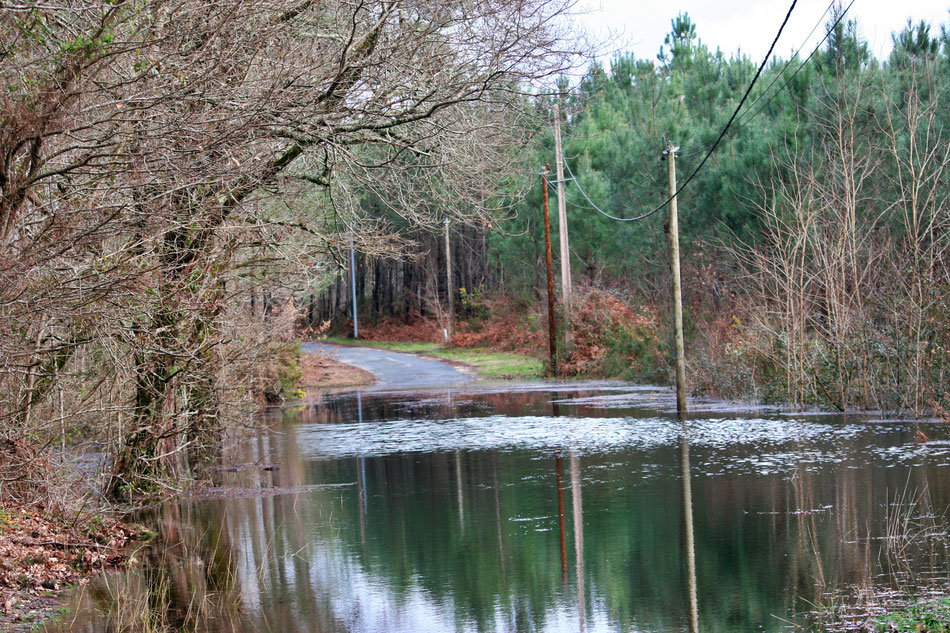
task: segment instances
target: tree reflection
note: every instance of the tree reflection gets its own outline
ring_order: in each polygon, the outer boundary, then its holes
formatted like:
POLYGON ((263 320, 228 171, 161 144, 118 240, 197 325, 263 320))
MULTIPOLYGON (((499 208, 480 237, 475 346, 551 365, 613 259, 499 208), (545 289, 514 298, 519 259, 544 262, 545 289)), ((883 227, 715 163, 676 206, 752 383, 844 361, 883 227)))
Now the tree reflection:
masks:
POLYGON ((142 551, 142 562, 135 570, 102 574, 80 589, 72 612, 68 618, 45 629, 52 632, 84 630, 88 633, 112 633, 116 631, 192 631, 196 633, 244 633, 249 630, 241 608, 240 587, 232 559, 233 552, 226 529, 227 515, 198 511, 190 504, 168 503, 160 509, 157 522, 158 532, 148 547, 142 551))

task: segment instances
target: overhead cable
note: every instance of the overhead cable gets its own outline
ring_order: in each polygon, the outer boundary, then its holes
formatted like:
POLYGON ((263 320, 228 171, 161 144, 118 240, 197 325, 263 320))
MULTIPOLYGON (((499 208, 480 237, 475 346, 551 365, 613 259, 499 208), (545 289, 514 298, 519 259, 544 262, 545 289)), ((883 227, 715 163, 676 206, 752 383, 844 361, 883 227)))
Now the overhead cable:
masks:
POLYGON ((743 116, 744 120, 740 122, 740 125, 746 125, 750 119, 755 117, 767 108, 778 94, 784 90, 804 67, 814 56, 818 52, 835 29, 848 12, 856 0, 852 0, 849 4, 837 18, 827 31, 822 39, 802 63, 798 67, 786 81, 779 90, 774 93, 759 109, 750 116, 743 116))
MULTIPOLYGON (((765 57, 756 72, 738 105, 727 123, 720 133, 715 143, 711 146, 701 162, 683 183, 673 194, 657 207, 647 212, 631 218, 621 218, 610 214, 597 207, 598 211, 607 217, 621 222, 630 222, 642 220, 656 213, 661 210, 686 187, 699 172, 714 152, 732 125, 773 53, 775 47, 798 1, 793 0, 787 13, 765 57)), ((577 180, 575 179, 578 188, 590 204, 596 207, 577 180)))
MULTIPOLYGON (((838 0, 831 0, 823 13, 813 27, 802 43, 768 85, 740 118, 737 125, 743 125, 748 119, 749 112, 762 100, 772 87, 781 77, 791 64, 796 58, 818 28, 826 16, 838 0)), ((827 33, 823 41, 827 38, 827 33)), ((782 92, 780 87, 779 92, 782 92)))

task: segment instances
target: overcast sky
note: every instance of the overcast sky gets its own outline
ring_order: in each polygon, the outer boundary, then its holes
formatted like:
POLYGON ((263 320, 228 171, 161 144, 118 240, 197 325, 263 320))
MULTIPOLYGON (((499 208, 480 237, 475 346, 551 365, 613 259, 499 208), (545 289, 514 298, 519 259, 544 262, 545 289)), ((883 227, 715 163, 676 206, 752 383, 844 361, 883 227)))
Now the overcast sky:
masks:
MULTIPOLYGON (((670 28, 670 20, 682 11, 688 14, 696 25, 699 38, 713 51, 719 46, 727 56, 740 50, 758 62, 766 52, 791 4, 790 0, 673 0, 666 2, 635 0, 580 0, 587 13, 579 18, 599 42, 605 40, 610 32, 620 37, 618 44, 600 56, 602 61, 608 60, 618 48, 635 54, 641 58, 654 58, 670 28)), ((868 42, 873 53, 881 58, 887 57, 891 48, 891 33, 901 29, 910 17, 916 22, 923 18, 933 25, 931 34, 939 34, 939 25, 947 23, 950 0, 856 0, 847 17, 857 18, 861 34, 868 42)), ((827 16, 822 18, 830 0, 799 0, 776 48, 777 54, 786 58, 803 44, 815 25, 820 24, 801 54, 807 55, 823 36, 827 16)))

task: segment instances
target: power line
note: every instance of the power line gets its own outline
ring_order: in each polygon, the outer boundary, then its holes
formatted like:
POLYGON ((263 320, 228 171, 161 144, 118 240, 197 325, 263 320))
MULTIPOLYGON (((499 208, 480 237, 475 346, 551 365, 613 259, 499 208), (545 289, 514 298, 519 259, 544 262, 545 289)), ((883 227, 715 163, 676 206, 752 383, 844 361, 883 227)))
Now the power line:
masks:
POLYGON ((657 208, 636 218, 632 218, 626 221, 633 221, 647 217, 663 208, 687 186, 703 167, 725 136, 751 92, 755 84, 771 57, 775 47, 798 1, 792 0, 790 7, 765 57, 756 72, 736 109, 714 143, 698 166, 668 199, 657 208))
POLYGON ((597 207, 589 197, 572 174, 572 178, 586 200, 602 214, 611 219, 624 222, 630 222, 642 220, 656 213, 665 207, 687 186, 703 167, 723 139, 736 118, 762 72, 767 64, 782 33, 798 1, 792 0, 790 7, 765 57, 756 72, 738 105, 727 123, 698 166, 675 192, 661 204, 650 211, 631 218, 621 218, 610 214, 597 207))
POLYGON ((679 157, 685 157, 694 155, 702 153, 708 151, 713 145, 707 145, 702 147, 701 147, 688 151, 684 151, 679 153, 679 157))
POLYGON ((831 0, 823 13, 813 27, 802 43, 777 74, 766 88, 750 106, 748 110, 742 116, 736 125, 743 126, 748 119, 748 115, 769 91, 781 77, 801 51, 821 24, 825 17, 838 0, 831 0))
POLYGON ((613 215, 605 211, 595 204, 582 187, 570 168, 566 160, 563 163, 567 169, 570 176, 569 180, 572 180, 581 194, 586 200, 590 206, 590 208, 611 219, 619 221, 631 221, 637 218, 621 218, 613 215))
MULTIPOLYGON (((758 97, 740 117, 736 124, 738 129, 745 127, 749 121, 762 112, 789 84, 821 47, 853 4, 853 0, 832 25, 821 40, 804 61, 793 73, 788 79, 766 102, 758 111, 752 112, 755 107, 769 92, 799 54, 838 0, 832 0, 802 43, 758 97)), ((707 151, 711 145, 701 148, 679 153, 679 157, 687 157, 707 151)))
POLYGON ((844 10, 837 18, 825 34, 825 35, 819 43, 786 81, 779 90, 774 93, 760 108, 749 117, 744 116, 739 125, 745 126, 749 120, 755 117, 771 104, 775 97, 779 95, 791 82, 795 77, 823 46, 825 42, 848 12, 855 0, 852 0, 844 10))
MULTIPOLYGON (((566 199, 566 203, 572 207, 584 211, 596 211, 605 215, 613 219, 623 219, 621 218, 617 218, 605 212, 593 203, 591 203, 589 198, 585 195, 584 197, 588 200, 588 204, 580 204, 570 199, 566 199)), ((567 181, 572 181, 581 189, 580 185, 577 182, 576 176, 564 179, 567 181)), ((556 191, 556 184, 550 181, 548 183, 549 189, 556 191)), ((567 168, 567 164, 565 161, 565 165, 567 168)), ((567 171, 570 171, 569 166, 567 171)))
MULTIPOLYGON (((802 43, 768 85, 750 106, 748 110, 738 119, 737 126, 744 126, 748 120, 750 111, 758 104, 781 77, 799 54, 820 25, 825 17, 839 0, 832 0, 826 8, 802 43)), ((602 89, 608 86, 617 84, 627 77, 613 76, 591 78, 597 89, 602 89)), ((811 59, 854 3, 853 0, 834 23, 831 28, 804 62, 811 59)), ((679 152, 679 157, 686 157, 705 152, 716 144, 713 144, 679 152)), ((801 70, 801 65, 792 76, 779 90, 779 92, 787 86, 791 79, 801 70)), ((769 100, 756 114, 760 113, 774 98, 774 94, 769 100)), ((588 95, 588 99, 593 97, 594 90, 588 95)), ((568 90, 569 94, 575 90, 568 90)), ((580 96, 575 93, 575 97, 580 96)), ((599 134, 603 135, 606 131, 599 134)))

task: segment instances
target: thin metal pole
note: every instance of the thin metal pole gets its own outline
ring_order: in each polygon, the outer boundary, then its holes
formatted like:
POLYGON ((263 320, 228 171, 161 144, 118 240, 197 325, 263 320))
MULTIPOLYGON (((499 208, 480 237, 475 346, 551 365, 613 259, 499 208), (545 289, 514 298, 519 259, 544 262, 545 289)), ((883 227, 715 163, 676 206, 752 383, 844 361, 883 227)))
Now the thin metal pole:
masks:
POLYGON ((351 284, 352 304, 353 326, 353 339, 359 339, 358 328, 357 299, 355 260, 355 252, 352 234, 349 241, 350 245, 350 272, 351 284))
POLYGON ((668 142, 664 152, 668 163, 669 193, 670 197, 668 234, 671 260, 672 286, 673 296, 676 374, 677 411, 681 414, 687 413, 686 390, 685 359, 683 328, 682 302, 677 204, 676 189, 675 153, 679 148, 668 142))
POLYGON ((550 228, 550 219, 547 174, 550 170, 549 164, 542 172, 542 190, 545 244, 547 276, 548 307, 549 325, 549 365, 552 376, 556 371, 556 358, 557 354, 556 341, 556 332, 554 290, 552 255, 550 228))
POLYGON ((450 220, 446 218, 444 222, 445 228, 445 244, 447 296, 448 300, 447 331, 448 337, 453 336, 454 306, 454 300, 452 282, 452 266, 450 242, 450 220))

